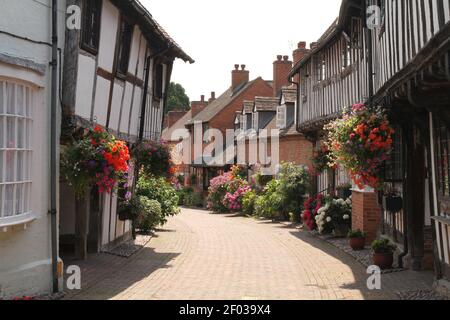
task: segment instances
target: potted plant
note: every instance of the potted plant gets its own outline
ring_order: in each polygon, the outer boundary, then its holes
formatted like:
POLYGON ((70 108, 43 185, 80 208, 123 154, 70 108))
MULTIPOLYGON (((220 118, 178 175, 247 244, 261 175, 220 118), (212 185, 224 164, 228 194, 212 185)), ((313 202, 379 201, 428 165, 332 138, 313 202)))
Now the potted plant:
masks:
POLYGON ((359 251, 364 249, 365 247, 366 237, 366 233, 358 229, 359 230, 352 230, 348 232, 349 243, 350 247, 355 251, 359 251))
POLYGON ((382 269, 387 269, 392 268, 393 262, 393 255, 396 248, 395 244, 393 244, 390 240, 386 239, 376 240, 372 243, 373 257, 373 263, 378 266, 382 269))
POLYGON ((351 188, 352 188, 351 184, 345 184, 336 187, 337 196, 340 198, 345 199, 349 199, 352 194, 351 188))
POLYGON ((403 200, 396 190, 391 190, 386 192, 383 196, 383 208, 387 211, 392 213, 396 213, 402 210, 403 208, 403 200))

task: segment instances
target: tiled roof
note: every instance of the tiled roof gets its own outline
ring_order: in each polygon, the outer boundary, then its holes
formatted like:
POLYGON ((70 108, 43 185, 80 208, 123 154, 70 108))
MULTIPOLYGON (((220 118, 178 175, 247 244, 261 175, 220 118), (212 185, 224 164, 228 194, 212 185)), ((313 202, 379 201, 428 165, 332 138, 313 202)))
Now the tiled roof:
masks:
POLYGON ((133 18, 133 22, 136 22, 141 28, 142 32, 146 35, 153 35, 148 37, 154 41, 155 36, 161 41, 167 45, 168 51, 172 52, 175 56, 182 59, 186 62, 194 63, 194 60, 190 56, 186 54, 180 46, 170 36, 162 27, 152 16, 146 8, 141 4, 139 0, 110 0, 113 4, 127 13, 133 18))
POLYGON ((257 111, 277 111, 277 108, 279 104, 279 98, 267 97, 255 97, 255 103, 254 110, 257 111))
MULTIPOLYGON (((212 119, 220 112, 224 109, 238 97, 243 92, 247 89, 257 81, 262 79, 260 77, 244 84, 233 91, 231 87, 215 100, 210 103, 204 110, 199 113, 192 119, 186 125, 192 124, 195 122, 208 122, 212 119)), ((266 81, 267 84, 271 85, 272 82, 266 81)))
POLYGON ((191 119, 192 112, 190 111, 187 113, 174 124, 170 127, 169 128, 165 128, 162 133, 162 139, 171 142, 175 142, 179 141, 181 137, 175 137, 172 135, 176 132, 175 131, 179 132, 183 132, 183 137, 185 135, 184 134, 188 134, 188 130, 185 128, 185 124, 191 119))

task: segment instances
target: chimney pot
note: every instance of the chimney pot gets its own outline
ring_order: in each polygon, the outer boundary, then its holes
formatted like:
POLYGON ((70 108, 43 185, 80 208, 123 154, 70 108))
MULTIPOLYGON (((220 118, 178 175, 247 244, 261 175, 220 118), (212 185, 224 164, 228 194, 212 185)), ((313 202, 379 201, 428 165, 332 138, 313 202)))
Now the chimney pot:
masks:
POLYGON ((242 70, 245 70, 246 66, 245 64, 242 64, 241 67, 242 70))
POLYGON ((282 55, 277 55, 277 60, 280 61, 282 60, 282 55))
POLYGON ((239 65, 237 64, 234 65, 235 69, 235 70, 239 70, 239 65))
POLYGON ((214 99, 215 99, 215 92, 213 92, 215 91, 211 92, 211 98, 214 99))
POLYGON ((201 102, 204 102, 205 100, 205 96, 203 95, 201 95, 201 102))
POLYGON ((283 59, 286 63, 289 59, 289 56, 285 55, 284 57, 283 55, 283 59))
POLYGON ((298 44, 298 48, 301 49, 306 49, 306 42, 302 41, 301 40, 298 44))

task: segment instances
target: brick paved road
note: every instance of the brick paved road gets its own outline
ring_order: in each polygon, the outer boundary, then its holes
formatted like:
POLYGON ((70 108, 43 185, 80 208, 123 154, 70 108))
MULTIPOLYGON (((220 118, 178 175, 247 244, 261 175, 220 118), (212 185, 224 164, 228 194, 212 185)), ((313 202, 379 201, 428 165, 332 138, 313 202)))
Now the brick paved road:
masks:
POLYGON ((395 292, 420 288, 425 290, 431 286, 432 278, 430 273, 403 272, 394 274, 384 275, 382 279, 383 289, 375 292, 367 290, 365 269, 360 264, 344 253, 304 232, 281 225, 228 215, 212 215, 202 211, 184 209, 181 215, 172 219, 143 250, 128 259, 102 254, 93 256, 86 262, 81 264, 83 272, 82 291, 69 293, 66 298, 71 299, 269 299, 396 299, 395 292))

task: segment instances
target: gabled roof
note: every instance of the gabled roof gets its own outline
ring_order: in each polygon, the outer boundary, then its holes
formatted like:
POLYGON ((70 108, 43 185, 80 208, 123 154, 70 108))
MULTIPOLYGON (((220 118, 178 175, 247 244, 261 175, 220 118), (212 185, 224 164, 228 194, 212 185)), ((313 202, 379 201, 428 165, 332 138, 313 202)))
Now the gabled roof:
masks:
POLYGON ((169 142, 176 142, 183 136, 177 137, 172 137, 175 132, 175 131, 180 130, 181 133, 183 129, 184 134, 189 134, 188 130, 185 128, 185 124, 191 119, 192 111, 189 111, 181 118, 174 124, 170 127, 164 129, 162 133, 162 139, 169 142))
POLYGON ((254 110, 255 112, 268 111, 277 111, 277 108, 279 104, 279 98, 275 97, 255 97, 254 110))
POLYGON ((135 23, 139 25, 144 35, 150 43, 156 42, 157 41, 167 48, 167 52, 172 54, 176 57, 183 59, 186 62, 194 63, 195 61, 188 55, 182 49, 158 23, 152 16, 146 8, 141 4, 139 0, 110 0, 114 5, 123 11, 132 18, 135 23))
MULTIPOLYGON (((228 106, 246 90, 250 87, 256 82, 263 79, 259 77, 255 79, 242 85, 238 88, 233 91, 231 87, 227 90, 219 97, 215 100, 210 103, 204 110, 197 114, 194 118, 189 121, 186 125, 191 125, 197 122, 207 122, 211 121, 214 117, 228 106)), ((266 82, 270 86, 272 82, 266 81, 266 82)))

